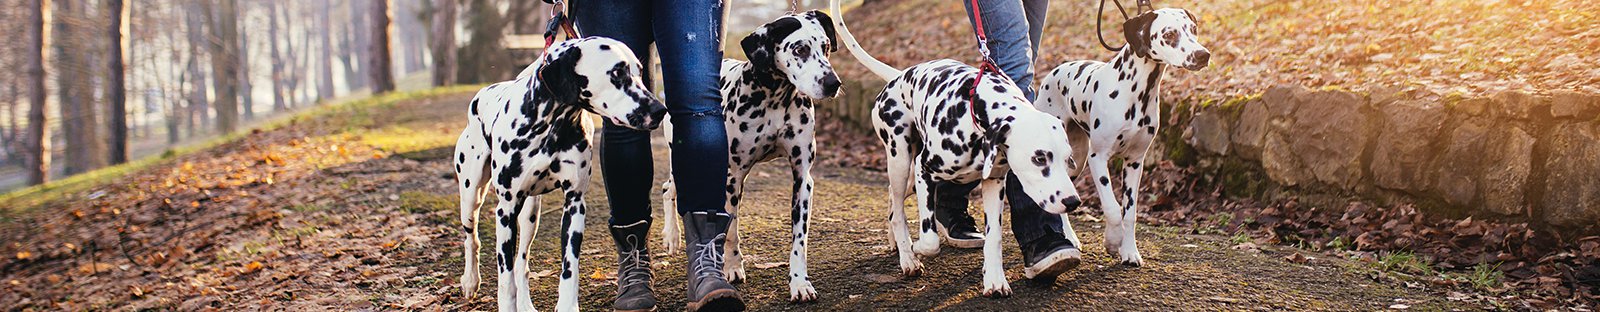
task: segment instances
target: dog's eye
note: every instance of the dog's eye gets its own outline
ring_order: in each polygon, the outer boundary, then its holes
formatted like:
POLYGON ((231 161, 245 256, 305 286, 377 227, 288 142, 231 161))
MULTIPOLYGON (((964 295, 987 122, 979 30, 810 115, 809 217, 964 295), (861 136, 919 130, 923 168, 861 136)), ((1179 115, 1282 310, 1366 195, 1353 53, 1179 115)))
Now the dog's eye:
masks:
POLYGON ((810 47, 805 45, 801 45, 796 48, 796 54, 804 55, 809 54, 810 54, 810 47))

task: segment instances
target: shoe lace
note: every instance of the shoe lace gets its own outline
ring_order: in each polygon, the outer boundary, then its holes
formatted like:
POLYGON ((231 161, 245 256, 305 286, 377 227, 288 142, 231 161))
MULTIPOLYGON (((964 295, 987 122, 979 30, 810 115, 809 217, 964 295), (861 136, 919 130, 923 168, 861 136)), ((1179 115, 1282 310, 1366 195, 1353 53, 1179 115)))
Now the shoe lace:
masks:
POLYGON ((696 257, 704 260, 695 262, 695 270, 698 277, 702 278, 714 276, 721 277, 723 273, 722 271, 724 261, 722 252, 716 248, 718 243, 725 239, 725 234, 720 234, 703 244, 696 243, 696 257))
POLYGON ((622 255, 621 263, 623 274, 619 279, 620 286, 625 288, 643 283, 647 283, 652 279, 653 275, 644 260, 644 249, 640 247, 642 244, 637 236, 629 235, 625 241, 629 248, 622 255))

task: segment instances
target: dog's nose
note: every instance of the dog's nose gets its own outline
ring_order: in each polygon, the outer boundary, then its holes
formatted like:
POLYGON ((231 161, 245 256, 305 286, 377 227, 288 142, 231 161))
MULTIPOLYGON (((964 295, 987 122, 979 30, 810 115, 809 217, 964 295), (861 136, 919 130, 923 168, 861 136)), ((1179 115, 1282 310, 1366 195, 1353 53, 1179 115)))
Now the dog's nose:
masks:
POLYGON ((1210 55, 1209 51, 1205 50, 1201 50, 1195 52, 1190 55, 1188 60, 1190 65, 1188 69, 1192 70, 1196 70, 1204 68, 1208 66, 1210 55))
POLYGON ((647 128, 652 129, 657 128, 667 112, 666 107, 658 101, 653 101, 649 106, 649 121, 647 124, 647 128))
POLYGON ((1066 210, 1069 211, 1075 210, 1077 208, 1081 205, 1081 199, 1077 196, 1069 196, 1063 202, 1066 207, 1066 210))
POLYGON ((836 74, 832 73, 828 73, 821 80, 825 97, 830 97, 836 96, 840 88, 841 84, 836 74))

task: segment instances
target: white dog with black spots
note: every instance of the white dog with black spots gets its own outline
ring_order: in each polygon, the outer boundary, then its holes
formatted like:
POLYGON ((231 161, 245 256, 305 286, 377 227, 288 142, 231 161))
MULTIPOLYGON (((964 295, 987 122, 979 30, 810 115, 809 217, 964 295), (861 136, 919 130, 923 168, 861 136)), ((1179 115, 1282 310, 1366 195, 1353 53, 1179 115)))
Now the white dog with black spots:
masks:
MULTIPOLYGON (((761 27, 740 42, 749 61, 723 60, 721 71, 721 89, 729 149, 726 211, 733 216, 726 242, 724 272, 732 283, 746 278, 740 247, 738 208, 743 196, 745 178, 756 164, 780 158, 788 159, 794 181, 792 193, 791 222, 793 233, 789 258, 790 298, 791 302, 809 302, 817 300, 817 293, 809 279, 806 262, 808 233, 814 183, 810 171, 815 158, 815 127, 814 100, 834 97, 839 92, 840 82, 827 57, 836 47, 832 21, 827 14, 817 11, 785 15, 761 27)), ((670 179, 664 183, 663 210, 666 221, 663 231, 664 244, 669 253, 681 247, 682 239, 678 228, 675 183, 670 179)), ((671 141, 670 118, 665 133, 671 141)))
POLYGON ((1057 67, 1042 79, 1035 105, 1041 110, 1062 118, 1089 135, 1087 163, 1095 183, 1106 223, 1105 249, 1119 256, 1121 263, 1132 266, 1143 265, 1143 259, 1138 250, 1135 235, 1138 195, 1145 155, 1159 130, 1161 118, 1159 99, 1160 82, 1164 67, 1169 65, 1193 71, 1202 69, 1209 64, 1210 52, 1198 42, 1196 20, 1187 10, 1167 8, 1153 11, 1130 19, 1124 24, 1124 33, 1128 44, 1109 63, 1089 60, 1067 62, 1057 67), (1124 157, 1120 187, 1112 190, 1109 166, 1113 157, 1124 157))
POLYGON ((583 196, 589 184, 591 135, 594 127, 584 113, 594 113, 617 124, 644 130, 655 128, 666 111, 662 103, 650 94, 641 78, 642 64, 623 43, 611 39, 594 37, 559 42, 514 80, 493 84, 481 90, 468 105, 468 124, 456 144, 456 171, 459 190, 465 266, 460 282, 466 297, 472 297, 479 282, 477 225, 479 204, 491 193, 500 199, 494 211, 496 230, 496 266, 498 270, 498 302, 500 311, 533 311, 529 288, 527 252, 534 233, 541 193, 560 192, 564 201, 561 236, 562 251, 557 311, 577 311, 578 305, 579 254, 586 211, 583 196))
MULTIPOLYGON (((888 82, 876 100, 871 114, 878 137, 886 147, 890 200, 888 221, 893 242, 897 248, 902 272, 908 276, 920 275, 922 265, 915 255, 931 255, 939 253, 939 239, 929 205, 932 201, 930 188, 937 180, 963 183, 980 182, 985 219, 982 294, 994 297, 1010 296, 1011 290, 1002 266, 1000 215, 1002 211, 1007 172, 1015 173, 1027 194, 1046 212, 1062 214, 1079 203, 1078 195, 1071 179, 1072 152, 1063 123, 1055 117, 1034 108, 1014 82, 1002 75, 990 73, 977 78, 978 69, 954 60, 938 60, 911 66, 903 71, 892 68, 865 52, 840 19, 835 20, 841 40, 854 56, 874 73, 888 82), (904 212, 908 184, 914 184, 921 227, 917 243, 911 244, 904 212)), ((838 0, 831 0, 832 12, 840 12, 838 0)))

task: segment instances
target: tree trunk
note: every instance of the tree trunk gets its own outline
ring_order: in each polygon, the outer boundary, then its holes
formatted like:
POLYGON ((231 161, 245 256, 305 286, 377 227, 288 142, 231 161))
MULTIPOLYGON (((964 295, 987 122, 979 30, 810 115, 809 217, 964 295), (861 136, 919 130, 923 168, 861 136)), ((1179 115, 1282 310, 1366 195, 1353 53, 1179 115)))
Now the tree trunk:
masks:
POLYGON ((240 16, 248 16, 247 9, 239 8, 235 2, 234 7, 229 16, 234 20, 235 29, 232 32, 234 37, 233 44, 235 44, 235 65, 238 77, 236 81, 238 88, 238 95, 240 99, 240 112, 244 120, 254 120, 253 97, 253 86, 250 73, 249 42, 247 36, 239 36, 239 32, 237 28, 239 24, 237 21, 240 16))
POLYGON ((217 112, 216 129, 222 133, 229 133, 237 128, 240 114, 238 105, 239 83, 239 70, 240 64, 238 56, 237 11, 237 0, 205 0, 201 2, 206 12, 210 12, 212 16, 208 21, 206 28, 211 32, 208 39, 213 71, 213 84, 216 97, 215 106, 217 112))
POLYGON ((438 86, 452 85, 456 83, 456 39, 455 35, 457 10, 456 1, 452 0, 435 1, 433 11, 430 34, 433 69, 433 85, 438 86))
POLYGON ((128 31, 129 11, 123 0, 108 0, 106 3, 111 14, 108 43, 110 48, 108 57, 110 74, 107 91, 110 108, 109 120, 111 137, 109 154, 111 164, 121 164, 128 161, 128 134, 126 96, 126 74, 125 59, 123 53, 128 48, 128 41, 124 34, 128 31))
POLYGON ((85 172, 103 165, 105 158, 105 141, 100 138, 97 130, 102 126, 98 121, 96 108, 93 104, 92 76, 81 74, 93 72, 88 65, 90 61, 93 41, 81 40, 81 35, 76 33, 74 26, 87 21, 82 15, 82 8, 75 7, 83 3, 75 1, 55 1, 57 20, 54 24, 56 37, 67 39, 55 45, 57 58, 59 105, 63 133, 70 152, 66 154, 66 163, 62 170, 68 175, 85 172))
POLYGON ((372 29, 367 20, 371 13, 368 0, 349 1, 349 8, 350 23, 346 24, 346 30, 347 44, 344 57, 346 72, 345 78, 348 88, 352 90, 363 88, 369 86, 369 67, 372 62, 368 59, 372 55, 367 55, 371 50, 369 37, 372 33, 372 29))
POLYGON ((200 5, 199 0, 187 2, 184 10, 186 26, 188 57, 186 61, 186 68, 190 83, 186 129, 191 137, 196 136, 198 132, 210 127, 210 105, 207 92, 208 88, 207 76, 202 65, 200 65, 202 55, 206 51, 201 48, 207 43, 204 26, 209 14, 205 6, 200 5))
POLYGON ((372 60, 369 72, 372 76, 373 94, 380 94, 395 91, 395 82, 393 72, 391 46, 391 35, 393 26, 391 22, 390 0, 371 0, 373 4, 371 8, 371 50, 369 54, 372 60))
POLYGON ((278 2, 266 2, 268 13, 269 23, 269 32, 268 37, 270 54, 271 68, 270 79, 272 84, 273 106, 275 112, 281 112, 287 110, 285 96, 284 59, 280 52, 280 29, 278 8, 284 5, 278 2))
POLYGON ((333 29, 331 25, 330 17, 332 8, 331 1, 323 1, 321 5, 321 10, 316 13, 319 27, 322 31, 318 31, 319 42, 321 53, 319 59, 317 88, 318 92, 318 99, 330 99, 336 96, 333 81, 333 65, 332 61, 334 57, 332 38, 331 34, 333 29))
POLYGON ((51 149, 46 117, 46 107, 47 93, 45 87, 47 50, 49 46, 49 33, 46 27, 49 23, 50 9, 49 0, 24 0, 28 6, 27 11, 31 14, 27 21, 26 39, 28 47, 25 53, 30 94, 29 128, 27 141, 28 145, 26 167, 28 174, 28 185, 38 185, 48 182, 49 178, 51 149))

